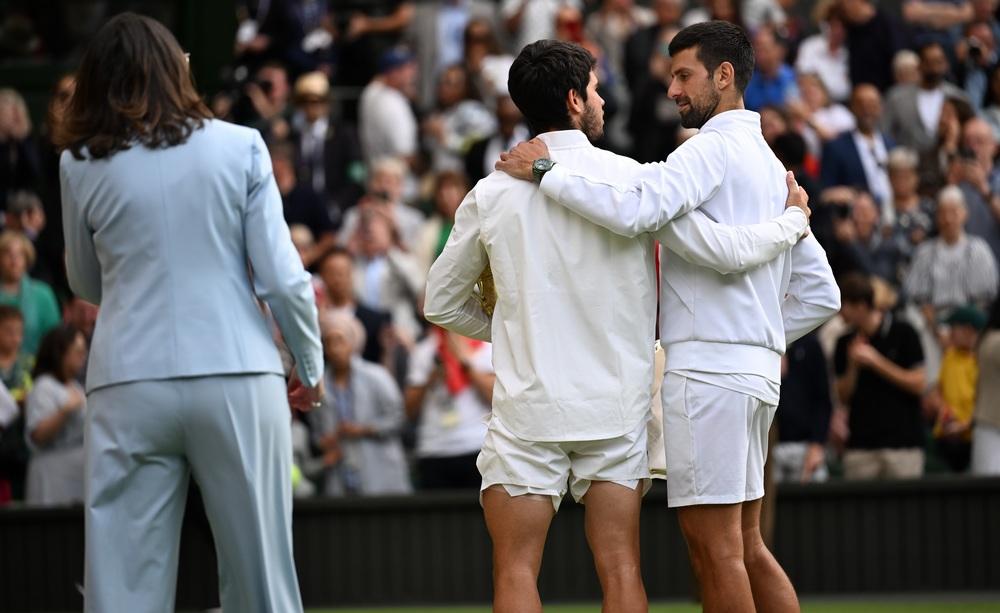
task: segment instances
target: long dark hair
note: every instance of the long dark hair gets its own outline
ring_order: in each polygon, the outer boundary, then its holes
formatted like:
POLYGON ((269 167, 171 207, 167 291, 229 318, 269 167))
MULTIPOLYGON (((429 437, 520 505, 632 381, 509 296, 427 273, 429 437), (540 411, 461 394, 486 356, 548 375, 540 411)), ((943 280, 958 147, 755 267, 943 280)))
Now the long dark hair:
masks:
POLYGON ((64 324, 54 328, 44 336, 40 343, 32 375, 35 380, 46 373, 64 383, 72 377, 63 371, 63 359, 78 336, 83 334, 80 330, 72 326, 64 324))
POLYGON ((91 158, 104 158, 137 144, 153 148, 164 148, 181 144, 212 115, 196 91, 186 58, 177 41, 167 28, 155 20, 132 13, 122 13, 101 28, 88 47, 76 75, 76 88, 62 119, 55 127, 53 142, 61 149, 69 149, 77 159, 84 159, 83 148, 91 158))

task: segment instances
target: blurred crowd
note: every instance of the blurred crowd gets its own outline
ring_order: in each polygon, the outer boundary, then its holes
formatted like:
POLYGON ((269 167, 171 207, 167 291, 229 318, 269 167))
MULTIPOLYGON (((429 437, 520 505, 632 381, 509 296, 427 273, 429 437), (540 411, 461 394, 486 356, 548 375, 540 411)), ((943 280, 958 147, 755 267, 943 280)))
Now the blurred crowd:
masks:
MULTIPOLYGON (((207 96, 216 117, 260 129, 268 145, 291 236, 314 282, 327 365, 327 397, 321 408, 293 416, 296 496, 402 494, 418 489, 478 487, 475 459, 484 436, 493 388, 490 346, 432 327, 420 315, 426 273, 448 238, 456 210, 470 187, 490 172, 499 154, 530 135, 505 87, 508 68, 522 45, 543 37, 578 42, 596 56, 608 128, 599 145, 646 162, 660 161, 693 133, 682 129, 676 106, 667 94, 670 81, 669 41, 684 25, 719 18, 744 25, 753 42, 758 66, 745 94, 746 107, 759 112, 765 139, 811 195, 812 229, 825 248, 844 295, 841 316, 788 348, 770 461, 776 480, 910 478, 936 472, 1000 474, 1000 335, 997 260, 1000 249, 1000 73, 998 0, 909 0, 889 8, 866 0, 703 0, 379 0, 335 3, 322 0, 239 1, 234 57, 222 89, 207 96)), ((57 152, 49 143, 47 122, 34 126, 19 92, 0 88, 0 380, 0 502, 61 503, 80 499, 86 349, 98 309, 71 296, 64 277, 57 152)), ((11 32, 31 31, 31 11, 7 16, 0 28, 0 48, 11 53, 11 32)), ((49 117, 73 91, 71 75, 54 85, 49 117)))

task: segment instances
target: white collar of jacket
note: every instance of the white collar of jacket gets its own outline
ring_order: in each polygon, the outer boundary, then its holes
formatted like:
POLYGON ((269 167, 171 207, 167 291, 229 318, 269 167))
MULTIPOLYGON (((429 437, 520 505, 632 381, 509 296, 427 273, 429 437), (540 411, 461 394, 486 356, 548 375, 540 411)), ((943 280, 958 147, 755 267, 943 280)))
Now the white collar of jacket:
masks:
POLYGON ((538 136, 547 146, 551 150, 565 149, 585 147, 592 147, 593 145, 583 132, 576 129, 565 130, 546 132, 538 136))
POLYGON ((760 116, 757 112, 741 109, 735 109, 722 112, 712 117, 702 126, 701 130, 704 131, 710 129, 719 130, 723 130, 729 127, 740 127, 753 130, 760 132, 761 128, 760 120, 760 116))

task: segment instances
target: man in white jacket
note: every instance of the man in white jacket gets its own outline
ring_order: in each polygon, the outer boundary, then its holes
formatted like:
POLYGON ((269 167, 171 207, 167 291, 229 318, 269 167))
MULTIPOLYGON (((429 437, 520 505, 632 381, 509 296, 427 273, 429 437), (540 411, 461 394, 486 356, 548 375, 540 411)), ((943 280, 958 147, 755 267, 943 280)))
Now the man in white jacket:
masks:
MULTIPOLYGON (((652 235, 637 239, 619 236, 562 207, 550 205, 536 185, 496 172, 479 182, 460 205, 449 242, 429 273, 425 309, 426 319, 466 336, 492 341, 496 380, 491 423, 477 464, 482 474, 482 504, 494 547, 494 611, 528 613, 541 610, 536 583, 547 528, 566 491, 587 504, 586 529, 609 612, 645 611, 647 607, 639 567, 638 520, 641 497, 650 473, 646 453, 656 307, 652 235), (492 317, 485 312, 472 287, 489 264, 499 296, 492 317)), ((597 93, 593 57, 579 46, 552 41, 541 41, 525 47, 510 70, 509 90, 532 129, 550 146, 555 159, 605 180, 635 175, 642 167, 634 161, 593 147, 589 141, 602 135, 604 102, 597 93)), ((690 262, 728 274, 759 266, 791 248, 807 226, 807 215, 794 206, 772 221, 739 227, 720 225, 698 210, 660 229, 654 236, 690 262)), ((805 196, 790 178, 790 198, 804 206, 805 196)))
MULTIPOLYGON (((811 235, 772 261, 743 273, 724 275, 689 258, 668 241, 662 270, 661 337, 667 353, 665 382, 662 388, 669 505, 677 508, 706 611, 798 611, 794 587, 760 538, 759 525, 767 435, 779 397, 781 356, 787 345, 833 316, 839 309, 839 292, 823 250, 811 235)), ((785 171, 761 136, 759 115, 743 109, 742 93, 754 69, 753 50, 742 29, 718 20, 684 28, 670 43, 673 79, 668 93, 678 104, 684 127, 702 130, 661 163, 645 165, 638 172, 609 179, 575 162, 550 156, 545 140, 535 139, 504 155, 496 167, 522 179, 536 179, 544 196, 623 237, 678 228, 674 219, 697 210, 720 222, 733 225, 759 223, 781 212, 786 195, 785 171)))

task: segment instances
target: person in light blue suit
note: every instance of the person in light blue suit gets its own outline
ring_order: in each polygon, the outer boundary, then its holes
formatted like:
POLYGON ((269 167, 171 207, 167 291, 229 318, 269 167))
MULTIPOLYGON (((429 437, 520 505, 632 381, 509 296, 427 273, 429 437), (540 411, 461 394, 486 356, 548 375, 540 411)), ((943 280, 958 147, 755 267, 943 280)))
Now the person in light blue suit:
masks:
POLYGON ((224 611, 300 613, 302 609, 291 548, 292 459, 289 404, 302 408, 321 404, 323 363, 312 285, 291 242, 265 144, 256 131, 214 120, 194 89, 185 55, 169 31, 151 19, 127 13, 108 21, 91 43, 78 70, 76 90, 56 124, 55 141, 64 150, 60 162, 68 278, 74 293, 100 306, 87 372, 88 412, 85 423, 86 517, 85 611, 105 613, 173 612, 180 529, 190 473, 200 485, 219 556, 221 602, 224 611), (265 302, 296 362, 290 394, 264 307, 265 302))

